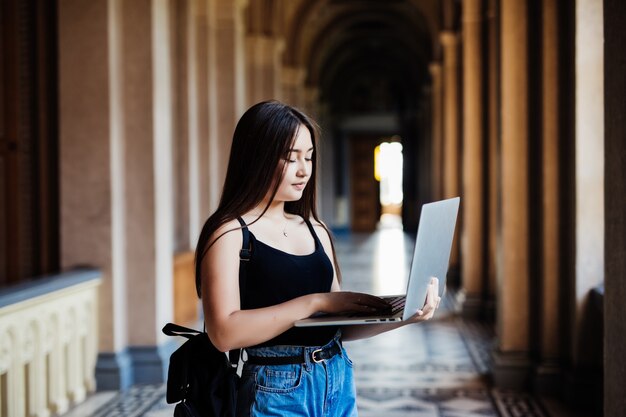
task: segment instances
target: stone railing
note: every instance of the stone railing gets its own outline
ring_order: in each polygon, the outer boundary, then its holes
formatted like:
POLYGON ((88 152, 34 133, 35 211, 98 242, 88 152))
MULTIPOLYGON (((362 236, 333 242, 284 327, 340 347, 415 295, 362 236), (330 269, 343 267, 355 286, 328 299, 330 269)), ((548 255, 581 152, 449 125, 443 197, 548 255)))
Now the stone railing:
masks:
POLYGON ((0 290, 0 416, 5 417, 44 417, 65 412, 70 405, 83 401, 87 393, 95 390, 94 370, 97 356, 98 288, 100 281, 100 271, 84 269, 46 277, 5 289, 0 290))

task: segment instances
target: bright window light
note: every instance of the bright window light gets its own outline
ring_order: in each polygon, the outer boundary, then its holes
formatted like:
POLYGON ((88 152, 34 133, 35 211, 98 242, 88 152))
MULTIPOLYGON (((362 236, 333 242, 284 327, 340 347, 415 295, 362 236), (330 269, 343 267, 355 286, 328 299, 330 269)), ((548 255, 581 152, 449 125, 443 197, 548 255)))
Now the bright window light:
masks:
POLYGON ((402 149, 402 144, 398 142, 384 142, 375 148, 374 155, 375 177, 380 183, 380 201, 383 206, 401 204, 403 200, 402 183, 403 162, 402 149))

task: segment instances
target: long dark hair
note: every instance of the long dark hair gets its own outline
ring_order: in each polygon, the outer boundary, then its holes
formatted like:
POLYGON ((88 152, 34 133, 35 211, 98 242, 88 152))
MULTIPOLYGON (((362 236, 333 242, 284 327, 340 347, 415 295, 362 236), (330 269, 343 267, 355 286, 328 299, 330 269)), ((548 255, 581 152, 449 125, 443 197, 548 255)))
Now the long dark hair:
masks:
MULTIPOLYGON (((316 176, 318 127, 310 118, 297 109, 274 100, 257 103, 247 110, 240 119, 235 129, 230 154, 229 161, 221 198, 217 209, 206 221, 199 236, 195 256, 195 276, 197 295, 201 298, 201 286, 202 260, 213 244, 229 230, 218 236, 212 237, 216 230, 226 223, 235 219, 256 207, 271 190, 270 204, 274 198, 282 178, 286 157, 294 142, 299 128, 303 126, 309 130, 313 145, 311 176, 300 200, 291 202, 285 202, 285 211, 307 219, 312 218, 321 224, 316 211, 316 176)), ((335 250, 333 245, 333 260, 338 276, 340 276, 335 250)), ((268 207, 264 207, 262 215, 268 207)))

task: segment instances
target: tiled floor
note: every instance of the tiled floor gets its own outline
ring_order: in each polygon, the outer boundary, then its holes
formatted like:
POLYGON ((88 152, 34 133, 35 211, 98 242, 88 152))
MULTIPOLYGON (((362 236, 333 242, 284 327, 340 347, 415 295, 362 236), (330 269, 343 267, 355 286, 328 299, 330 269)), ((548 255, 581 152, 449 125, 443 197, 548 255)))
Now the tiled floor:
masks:
MULTIPOLYGON (((410 326, 369 339, 346 343, 346 348, 354 361, 359 413, 361 417, 487 417, 491 416, 514 417, 522 416, 561 417, 569 414, 547 410, 540 400, 525 393, 496 390, 489 387, 486 376, 493 335, 489 325, 461 320, 452 311, 452 296, 448 292, 435 319, 425 323, 410 326)), ((404 292, 413 247, 412 238, 395 227, 389 226, 372 235, 354 235, 342 236, 337 239, 337 251, 343 273, 343 287, 347 290, 389 294, 404 292)), ((138 386, 124 392, 99 393, 63 417, 151 417, 172 416, 173 406, 164 403, 165 388, 163 384, 138 386)))

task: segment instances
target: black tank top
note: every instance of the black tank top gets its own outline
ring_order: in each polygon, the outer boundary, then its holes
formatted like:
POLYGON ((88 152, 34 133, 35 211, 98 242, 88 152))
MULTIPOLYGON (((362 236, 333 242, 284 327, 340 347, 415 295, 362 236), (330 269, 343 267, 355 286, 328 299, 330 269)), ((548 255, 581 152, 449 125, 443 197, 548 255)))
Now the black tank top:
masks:
MULTIPOLYGON (((279 304, 306 294, 330 292, 333 279, 333 270, 331 262, 325 252, 323 247, 310 222, 305 221, 315 241, 315 251, 307 255, 293 255, 270 246, 260 241, 248 230, 244 222, 240 220, 245 230, 249 233, 251 250, 249 261, 243 263, 242 267, 245 271, 240 270, 245 288, 241 303, 241 310, 261 308, 279 304)), ((308 328, 292 328, 272 339, 255 347, 283 345, 312 346, 321 346, 327 344, 334 336, 339 328, 332 326, 323 326, 308 328)))

